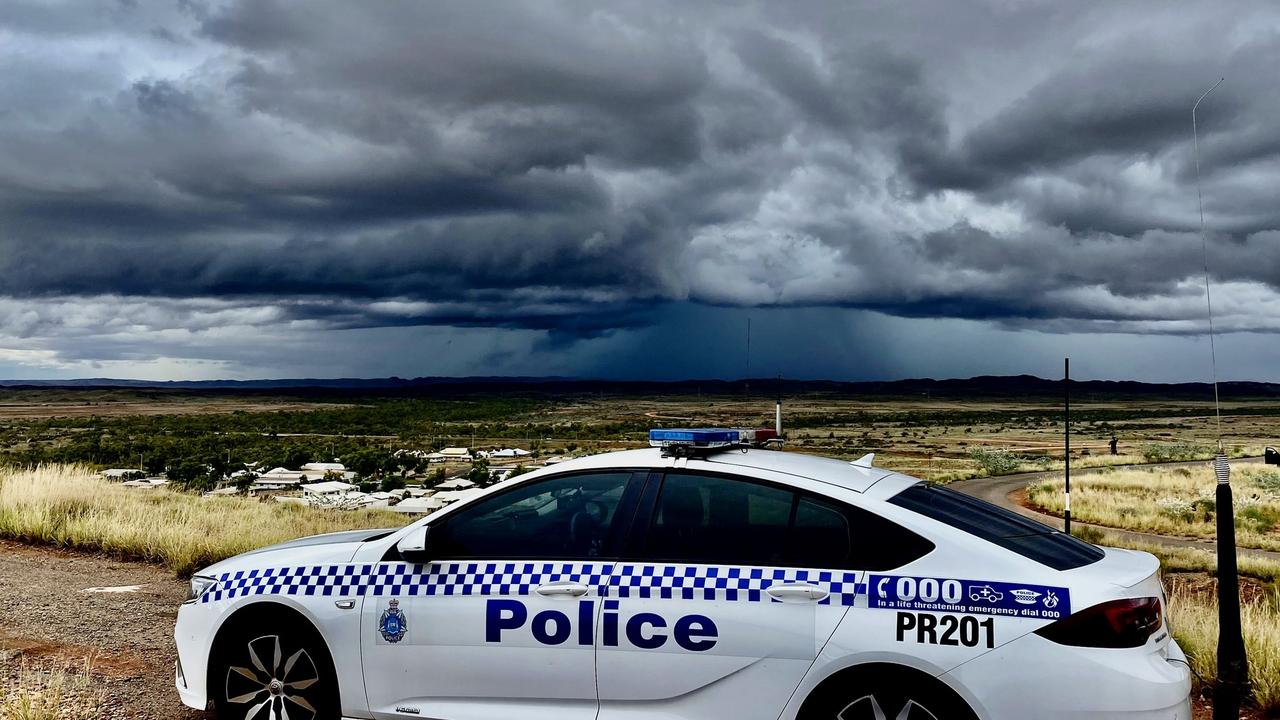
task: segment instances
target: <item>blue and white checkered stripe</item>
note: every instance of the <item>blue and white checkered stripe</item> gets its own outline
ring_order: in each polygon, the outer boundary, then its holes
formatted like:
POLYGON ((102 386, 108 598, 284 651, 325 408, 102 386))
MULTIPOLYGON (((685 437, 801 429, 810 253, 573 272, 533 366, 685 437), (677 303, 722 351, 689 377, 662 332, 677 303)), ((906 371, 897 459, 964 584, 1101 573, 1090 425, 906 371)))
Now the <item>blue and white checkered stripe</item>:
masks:
POLYGON ((697 565, 620 563, 615 570, 613 563, 499 562, 445 562, 422 565, 395 563, 325 565, 262 569, 222 574, 217 585, 202 596, 202 604, 254 595, 329 596, 489 596, 530 595, 541 585, 558 582, 578 582, 594 589, 600 597, 762 602, 774 600, 764 592, 775 584, 808 583, 825 589, 830 593, 821 604, 853 605, 857 594, 865 594, 865 586, 857 585, 857 573, 840 571, 697 565))
POLYGON ((604 587, 612 565, 596 563, 508 562, 504 563, 432 563, 424 566, 395 563, 308 566, 289 568, 242 571, 220 575, 218 585, 203 595, 200 601, 210 602, 252 595, 354 596, 420 596, 529 595, 540 585, 557 582, 578 582, 600 590, 604 587))
POLYGON ((375 571, 366 593, 377 596, 402 595, 448 596, 487 595, 529 595, 540 585, 559 582, 576 582, 596 589, 604 586, 611 568, 608 564, 589 564, 534 562, 509 562, 505 563, 434 563, 424 567, 399 563, 379 565, 375 571))
POLYGON ((622 563, 610 579, 609 596, 692 600, 761 602, 775 600, 764 592, 771 586, 781 584, 807 583, 827 590, 829 595, 819 603, 852 606, 859 592, 865 593, 865 586, 859 587, 856 573, 840 571, 746 567, 648 564, 637 565, 622 563))
POLYGON ((200 597, 203 603, 254 595, 303 595, 340 596, 363 595, 375 565, 354 565, 303 566, 288 568, 269 568, 227 573, 219 576, 217 585, 200 597))

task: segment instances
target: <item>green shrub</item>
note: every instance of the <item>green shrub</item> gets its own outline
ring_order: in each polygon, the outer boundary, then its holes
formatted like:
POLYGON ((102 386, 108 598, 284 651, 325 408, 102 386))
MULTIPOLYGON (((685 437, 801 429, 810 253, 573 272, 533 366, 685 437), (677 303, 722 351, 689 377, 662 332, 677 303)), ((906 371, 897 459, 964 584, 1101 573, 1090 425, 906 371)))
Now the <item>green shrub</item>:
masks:
POLYGON ((1021 457, 1002 448, 992 448, 985 446, 976 446, 968 448, 967 453, 971 460, 978 464, 986 475, 997 475, 1008 474, 1016 470, 1023 461, 1021 457))
POLYGON ((1213 454, 1210 448, 1192 443, 1182 442, 1172 443, 1152 443, 1144 446, 1142 452, 1144 459, 1149 462, 1178 462, 1209 458, 1213 454))
POLYGON ((1261 472, 1254 476, 1254 482, 1267 494, 1280 496, 1280 471, 1268 471, 1261 472))

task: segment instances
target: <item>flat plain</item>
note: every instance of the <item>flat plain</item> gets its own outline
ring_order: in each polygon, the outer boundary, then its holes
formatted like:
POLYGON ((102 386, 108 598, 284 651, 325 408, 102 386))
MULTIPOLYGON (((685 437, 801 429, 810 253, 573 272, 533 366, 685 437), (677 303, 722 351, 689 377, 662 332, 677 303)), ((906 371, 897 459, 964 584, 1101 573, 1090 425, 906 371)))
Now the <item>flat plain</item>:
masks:
MULTIPOLYGON (((241 498, 200 498, 196 492, 232 469, 364 458, 372 477, 416 471, 393 463, 395 450, 519 447, 533 452, 529 462, 645 445, 650 427, 705 426, 770 427, 774 419, 774 393, 719 386, 705 394, 687 384, 677 392, 552 392, 539 388, 488 392, 230 391, 80 388, 5 389, 0 394, 0 526, 0 532, 25 544, 0 544, 0 575, 7 579, 0 638, 0 719, 188 718, 169 689, 172 609, 181 598, 183 573, 218 557, 279 539, 287 526, 306 532, 382 523, 382 518, 261 505, 241 498), (93 468, 132 467, 185 480, 163 490, 94 489, 93 468), (194 542, 182 528, 241 512, 245 528, 267 528, 258 540, 241 531, 234 543, 194 542), (139 591, 112 596, 85 592, 95 585, 142 586, 139 591), (66 617, 70 606, 75 623, 50 625, 42 619, 51 611, 66 617), (86 513, 124 520, 112 523, 85 523, 86 513), (194 467, 206 474, 193 479, 177 471, 194 467)), ((786 450, 852 459, 875 452, 876 465, 940 482, 1005 473, 1038 471, 1053 475, 1064 462, 1062 398, 1052 394, 857 394, 811 391, 783 395, 786 450)), ((1210 458, 1218 433, 1211 401, 1186 395, 1127 397, 1085 392, 1073 399, 1072 462, 1076 468, 1210 458), (1120 454, 1112 456, 1107 443, 1115 435, 1120 454)), ((1099 507, 1076 510, 1097 524, 1191 536, 1206 533, 1208 508, 1200 501, 1212 488, 1208 472, 1172 475, 1120 470, 1079 477, 1080 503, 1092 498, 1099 507), (1184 494, 1193 509, 1182 523, 1184 494)), ((1212 556, 1208 551, 1129 543, 1162 556, 1175 601, 1175 632, 1207 679, 1212 669, 1214 638, 1212 556)), ((1241 565, 1256 670, 1268 674, 1280 667, 1280 570, 1274 561, 1241 565)), ((1223 446, 1234 456, 1253 456, 1280 442, 1280 397, 1228 396, 1222 415, 1223 446)), ((1270 509, 1271 477, 1261 465, 1242 472, 1240 489, 1259 496, 1250 507, 1270 509)), ((1255 545, 1268 548, 1280 543, 1280 529, 1245 515, 1255 545)), ((1260 675, 1257 686, 1262 713, 1280 713, 1280 688, 1260 675)), ((1031 498, 1053 513, 1057 487, 1047 476, 1031 498)), ((1124 546, 1124 538, 1103 532, 1090 540, 1124 546)))

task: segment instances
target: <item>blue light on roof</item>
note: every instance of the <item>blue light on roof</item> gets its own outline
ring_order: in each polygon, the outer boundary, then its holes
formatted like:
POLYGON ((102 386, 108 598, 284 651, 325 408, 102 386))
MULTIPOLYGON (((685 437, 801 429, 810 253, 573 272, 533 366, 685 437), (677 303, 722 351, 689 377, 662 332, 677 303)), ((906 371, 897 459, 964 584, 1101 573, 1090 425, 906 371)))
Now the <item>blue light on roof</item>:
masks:
POLYGON ((743 439, 741 430, 717 428, 704 428, 700 429, 652 429, 649 434, 650 446, 663 447, 671 445, 683 445, 707 448, 738 444, 743 439))

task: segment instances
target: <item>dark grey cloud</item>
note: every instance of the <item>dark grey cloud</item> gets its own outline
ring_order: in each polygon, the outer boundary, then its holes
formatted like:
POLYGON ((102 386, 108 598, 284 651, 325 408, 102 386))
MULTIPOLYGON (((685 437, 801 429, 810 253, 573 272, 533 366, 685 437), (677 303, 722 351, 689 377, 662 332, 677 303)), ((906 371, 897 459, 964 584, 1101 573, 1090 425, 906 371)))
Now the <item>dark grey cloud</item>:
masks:
POLYGON ((1280 97, 1270 88, 1280 54, 1280 10, 1265 2, 1145 4, 922 0, 877 7, 835 2, 691 4, 670 2, 426 3, 294 3, 281 0, 16 2, 0 6, 0 108, 0 335, 42 358, 38 338, 68 338, 56 352, 76 357, 97 341, 145 356, 148 342, 178 348, 235 328, 261 334, 423 327, 534 332, 551 344, 632 332, 685 307, 851 308, 915 319, 970 319, 1012 330, 1035 328, 1058 333, 1198 333, 1203 294, 1189 122, 1190 103, 1215 78, 1229 78, 1201 112, 1206 217, 1214 232, 1211 262, 1228 331, 1280 331, 1280 212, 1273 189, 1280 178, 1280 97))

